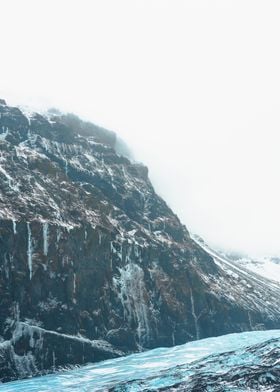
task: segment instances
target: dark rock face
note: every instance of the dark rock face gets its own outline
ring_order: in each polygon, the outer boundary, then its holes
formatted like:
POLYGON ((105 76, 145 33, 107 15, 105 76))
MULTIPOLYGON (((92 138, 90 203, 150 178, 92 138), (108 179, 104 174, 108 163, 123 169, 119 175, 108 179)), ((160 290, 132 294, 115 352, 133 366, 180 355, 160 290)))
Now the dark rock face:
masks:
POLYGON ((74 116, 55 113, 26 115, 18 108, 0 105, 0 357, 0 372, 2 381, 55 369, 61 366, 99 360, 146 348, 169 346, 204 337, 252 329, 280 327, 279 289, 258 278, 253 280, 241 271, 233 272, 227 264, 211 256, 191 239, 187 230, 154 190, 148 178, 148 171, 144 166, 132 163, 126 158, 115 153, 116 134, 80 120, 74 116))

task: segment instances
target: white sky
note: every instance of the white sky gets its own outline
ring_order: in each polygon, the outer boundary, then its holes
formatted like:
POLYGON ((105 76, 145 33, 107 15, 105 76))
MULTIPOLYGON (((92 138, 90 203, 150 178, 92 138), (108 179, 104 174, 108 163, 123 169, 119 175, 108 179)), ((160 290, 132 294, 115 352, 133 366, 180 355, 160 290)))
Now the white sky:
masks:
POLYGON ((98 0, 23 0, 0 0, 1 21, 0 26, 0 95, 11 103, 29 104, 35 106, 56 106, 63 110, 69 110, 119 133, 133 150, 137 158, 149 166, 151 178, 158 192, 164 197, 188 228, 212 243, 224 247, 256 253, 280 253, 280 190, 279 173, 280 163, 279 144, 280 114, 279 110, 280 96, 280 0, 203 0, 98 0))

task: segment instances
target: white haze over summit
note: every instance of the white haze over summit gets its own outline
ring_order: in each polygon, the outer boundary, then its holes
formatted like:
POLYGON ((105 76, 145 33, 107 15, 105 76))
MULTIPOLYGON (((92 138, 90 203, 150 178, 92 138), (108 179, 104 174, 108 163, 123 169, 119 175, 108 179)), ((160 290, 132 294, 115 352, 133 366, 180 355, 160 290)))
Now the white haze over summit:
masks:
POLYGON ((166 200, 190 230, 199 234, 211 243, 226 248, 266 254, 280 253, 279 227, 280 223, 279 141, 280 117, 280 64, 279 51, 280 29, 280 4, 278 0, 215 0, 209 1, 189 0, 87 0, 40 0, 0 0, 1 24, 0 96, 12 104, 27 104, 39 107, 56 106, 63 110, 72 111, 83 117, 119 133, 131 148, 137 158, 149 166, 151 178, 157 190, 166 200))

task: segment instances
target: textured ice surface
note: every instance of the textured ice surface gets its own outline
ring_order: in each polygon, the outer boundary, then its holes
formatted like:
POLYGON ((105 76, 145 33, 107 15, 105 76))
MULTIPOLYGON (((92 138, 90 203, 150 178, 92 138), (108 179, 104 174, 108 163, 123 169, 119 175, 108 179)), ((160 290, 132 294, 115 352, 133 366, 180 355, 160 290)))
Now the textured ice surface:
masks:
MULTIPOLYGON (((269 331, 257 331, 226 335, 219 337, 209 338, 187 343, 182 345, 171 348, 159 348, 138 354, 134 354, 126 357, 104 361, 96 364, 89 365, 73 370, 61 372, 56 374, 19 381, 7 383, 0 386, 0 392, 7 392, 16 391, 27 392, 37 391, 43 392, 78 391, 82 392, 103 391, 120 383, 125 383, 133 380, 146 379, 153 376, 152 380, 147 382, 150 390, 174 384, 177 378, 171 370, 169 381, 167 370, 176 366, 190 363, 212 354, 216 354, 241 349, 256 344, 261 343, 273 338, 280 338, 280 330, 271 330, 269 331)), ((243 355, 242 357, 233 357, 232 364, 251 360, 243 355)), ((135 391, 140 391, 139 386, 130 384, 126 390, 135 391)), ((216 363, 214 371, 219 373, 219 363, 216 363)))

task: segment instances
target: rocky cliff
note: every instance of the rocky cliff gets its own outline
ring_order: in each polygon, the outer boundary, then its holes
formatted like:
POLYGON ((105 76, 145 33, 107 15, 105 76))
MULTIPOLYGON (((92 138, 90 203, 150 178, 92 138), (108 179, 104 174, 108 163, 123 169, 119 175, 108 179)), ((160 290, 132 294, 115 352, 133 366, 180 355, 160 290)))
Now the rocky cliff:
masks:
POLYGON ((169 346, 195 339, 237 331, 280 327, 279 288, 258 276, 252 276, 245 271, 210 253, 191 238, 187 230, 166 204, 155 192, 148 178, 148 171, 145 166, 132 162, 120 154, 119 142, 115 134, 71 115, 63 115, 55 111, 42 115, 10 107, 2 100, 0 104, 0 346, 0 379, 4 381, 55 370, 60 367, 96 361, 134 351, 161 346, 169 346))

